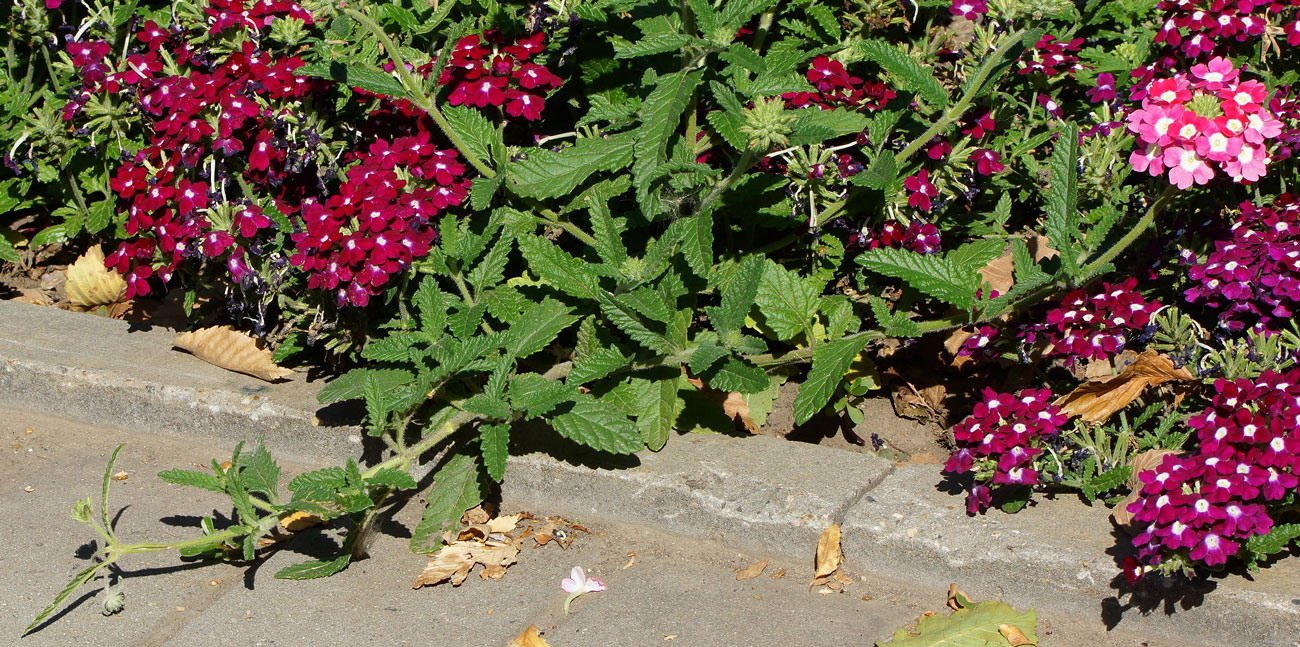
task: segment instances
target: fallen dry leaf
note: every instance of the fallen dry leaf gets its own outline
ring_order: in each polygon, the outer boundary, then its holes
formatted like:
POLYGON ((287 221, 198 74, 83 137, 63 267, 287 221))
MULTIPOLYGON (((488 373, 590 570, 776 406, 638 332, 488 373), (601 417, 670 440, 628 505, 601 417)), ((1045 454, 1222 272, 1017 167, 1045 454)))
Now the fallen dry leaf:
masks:
POLYGON ((516 562, 519 548, 510 543, 491 540, 484 542, 471 540, 454 542, 433 553, 430 560, 415 580, 412 589, 449 580, 453 586, 461 585, 475 565, 480 565, 484 567, 480 575, 482 579, 500 580, 505 574, 508 567, 516 562))
POLYGON ((842 570, 844 569, 839 569, 831 576, 843 586, 847 586, 853 582, 853 579, 842 570))
POLYGON ((1036 263, 1043 260, 1059 256, 1059 252, 1050 246, 1050 240, 1047 236, 1037 235, 1027 241, 1027 247, 1036 263))
POLYGON ((957 587, 956 583, 950 583, 950 585, 947 602, 948 607, 955 611, 971 606, 972 602, 969 595, 957 587))
POLYGON ((1036 645, 1037 643, 1028 639, 1022 631, 1018 627, 1008 624, 998 624, 999 633, 1007 640, 1011 647, 1018 647, 1024 645, 1036 645))
POLYGON ((1014 284, 1013 274, 1014 270, 1014 263, 1012 251, 1009 247, 1002 255, 992 260, 983 268, 979 272, 982 282, 990 285, 992 290, 996 291, 1000 294, 1006 294, 1014 284))
POLYGON ((10 299, 13 301, 43 306, 51 305, 53 302, 44 291, 32 288, 19 289, 19 295, 10 299))
POLYGON ((736 580, 741 581, 755 578, 761 575, 766 568, 770 560, 764 559, 754 563, 743 569, 736 569, 736 580))
POLYGON ((126 292, 127 284, 120 274, 105 267, 105 257, 99 245, 90 248, 67 269, 65 289, 70 304, 81 307, 91 307, 112 304, 118 301, 126 292))
POLYGON ((822 578, 830 575, 838 569, 842 560, 841 543, 841 527, 837 524, 831 524, 821 535, 818 542, 816 554, 816 568, 814 578, 822 578))
POLYGON ((1077 416, 1086 422, 1101 423, 1139 397, 1146 388, 1172 381, 1183 382, 1197 380, 1186 368, 1176 368, 1167 356, 1148 350, 1140 355, 1135 362, 1126 367, 1119 375, 1103 380, 1088 382, 1079 386, 1072 392, 1059 398, 1055 402, 1067 416, 1077 416))
POLYGON ((636 561, 636 555, 635 551, 631 551, 627 553, 628 561, 623 565, 622 569, 627 569, 634 565, 636 561))
POLYGON ((537 628, 535 625, 531 625, 519 635, 508 643, 507 647, 550 647, 549 643, 541 637, 537 628))
POLYGON ((312 527, 322 524, 323 520, 319 517, 313 514, 301 510, 292 512, 292 513, 280 519, 279 524, 287 531, 296 533, 306 529, 312 527))
POLYGON ((129 479, 129 474, 124 471, 119 471, 112 475, 112 480, 121 481, 129 479))
POLYGON ((514 514, 496 517, 490 520, 486 523, 487 528, 490 533, 507 533, 513 531, 518 523, 523 518, 523 514, 514 514))
POLYGON ((478 505, 465 511, 462 517, 463 521, 471 525, 483 524, 492 518, 492 514, 481 505, 478 505))
POLYGON ((780 579, 784 577, 787 573, 786 569, 780 569, 769 576, 773 579, 780 579))
POLYGON ((738 392, 729 392, 722 403, 724 413, 731 419, 751 434, 758 434, 760 427, 750 416, 750 408, 743 394, 738 392))
POLYGON ((262 346, 252 337, 227 325, 221 325, 178 334, 173 342, 174 346, 191 353, 203 360, 220 367, 268 381, 275 381, 292 374, 290 369, 277 366, 272 360, 271 352, 262 346))

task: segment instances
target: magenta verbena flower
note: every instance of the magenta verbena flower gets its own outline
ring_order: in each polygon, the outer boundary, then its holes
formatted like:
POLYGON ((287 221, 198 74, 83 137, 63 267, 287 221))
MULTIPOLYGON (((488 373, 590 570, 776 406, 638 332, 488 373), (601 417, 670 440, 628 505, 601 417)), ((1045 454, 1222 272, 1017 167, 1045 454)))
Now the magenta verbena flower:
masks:
POLYGON ((953 475, 973 474, 967 494, 967 510, 972 514, 983 511, 992 504, 993 486, 1031 486, 1037 484, 1039 471, 1034 464, 1035 458, 1043 453, 1042 442, 1057 435, 1067 419, 1058 406, 1051 403, 1051 391, 1046 389, 1025 389, 1015 394, 1000 393, 986 387, 982 399, 970 415, 952 429, 957 448, 945 464, 944 471, 953 475))
POLYGON ((1121 352, 1126 346, 1133 331, 1144 331, 1150 323, 1151 318, 1161 307, 1157 301, 1147 301, 1136 291, 1137 279, 1131 277, 1118 284, 1103 283, 1101 289, 1091 294, 1081 288, 1068 293, 1057 306, 1048 312, 1043 322, 1022 325, 1018 335, 1024 342, 1031 343, 1044 339, 1047 343, 1047 356, 1064 356, 1069 364, 1078 359, 1107 359, 1121 352))
POLYGON ((1134 539, 1139 563, 1154 566, 1176 556, 1208 566, 1218 566, 1238 552, 1249 537, 1268 533, 1275 523, 1269 506, 1293 496, 1300 480, 1295 473, 1300 466, 1300 368, 1284 374, 1266 370, 1258 379, 1216 380, 1210 405, 1187 422, 1197 435, 1196 449, 1189 456, 1167 455, 1156 469, 1140 473, 1139 497, 1127 507, 1141 531, 1134 539))
POLYGON ((1214 241, 1212 250, 1201 263, 1193 255, 1186 276, 1197 284, 1183 292, 1189 302, 1203 304, 1219 310, 1220 325, 1228 330, 1239 331, 1249 327, 1262 332, 1274 332, 1289 322, 1300 307, 1300 205, 1292 194, 1282 194, 1271 204, 1261 207, 1248 202, 1240 203, 1241 214, 1235 218, 1228 238, 1214 241))

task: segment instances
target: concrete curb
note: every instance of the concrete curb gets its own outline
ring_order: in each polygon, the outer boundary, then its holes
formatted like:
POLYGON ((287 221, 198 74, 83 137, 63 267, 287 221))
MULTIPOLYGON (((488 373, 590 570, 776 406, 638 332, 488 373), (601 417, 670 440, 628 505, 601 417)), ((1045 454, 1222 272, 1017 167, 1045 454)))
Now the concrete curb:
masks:
MULTIPOLYGON (((501 494, 511 503, 569 515, 647 525, 672 533, 722 540, 742 548, 809 559, 818 534, 831 523, 842 523, 848 568, 937 589, 955 581, 975 597, 1098 617, 1165 637, 1181 637, 1189 644, 1224 644, 1248 638, 1251 643, 1292 647, 1300 622, 1300 559, 1284 559, 1252 578, 1228 576, 1188 610, 1178 604, 1122 612, 1129 599, 1115 600, 1115 541, 1103 508, 1088 509, 1075 501, 1048 501, 1014 515, 966 516, 961 497, 940 491, 937 465, 895 466, 876 457, 760 436, 744 438, 694 435, 675 438, 659 453, 645 452, 618 465, 577 452, 557 457, 524 450, 513 456, 501 494)), ((271 450, 303 462, 329 463, 360 454, 361 433, 318 410, 314 395, 322 383, 301 377, 273 385, 219 369, 170 348, 170 330, 132 330, 129 323, 0 300, 0 406, 177 437, 232 442, 264 437, 271 450)))

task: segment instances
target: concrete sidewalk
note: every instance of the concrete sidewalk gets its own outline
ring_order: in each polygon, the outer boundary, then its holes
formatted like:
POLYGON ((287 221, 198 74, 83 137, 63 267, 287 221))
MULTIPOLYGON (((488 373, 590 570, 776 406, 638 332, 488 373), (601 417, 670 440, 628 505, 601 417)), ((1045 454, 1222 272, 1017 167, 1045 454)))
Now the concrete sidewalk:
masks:
MULTIPOLYGON (((278 555, 249 579, 254 588, 212 596, 209 569, 169 573, 130 584, 144 589, 193 574, 190 585, 214 600, 198 617, 181 620, 165 604, 156 616, 131 613, 131 626, 150 625, 135 637, 216 641, 233 626, 251 627, 242 640, 295 644, 316 617, 348 636, 347 626, 383 626, 381 613, 355 617, 357 608, 417 610, 432 620, 437 636, 404 629, 398 639, 477 645, 503 644, 520 621, 536 622, 555 645, 658 644, 676 634, 676 644, 821 644, 830 638, 868 644, 924 611, 940 609, 948 582, 955 582, 977 599, 1000 599, 1022 608, 1034 607, 1055 630, 1044 645, 1222 644, 1239 641, 1292 647, 1300 622, 1300 559, 1282 559, 1251 579, 1236 575, 1211 581, 1213 590, 1161 590, 1137 600, 1115 597, 1116 542, 1104 511, 1071 500, 1047 501, 1014 515, 965 516, 961 498, 941 491, 937 465, 897 466, 874 457, 760 436, 745 438, 691 435, 672 438, 665 450, 618 461, 574 450, 555 457, 515 446, 501 494, 508 504, 542 514, 560 514, 609 529, 572 553, 526 555, 501 583, 470 581, 459 589, 405 590, 421 563, 398 538, 376 539, 374 557, 322 582, 278 582, 269 577, 290 555, 278 555), (842 523, 847 570, 867 579, 852 595, 811 596, 805 586, 816 536, 830 523, 842 523), (609 609, 598 621, 579 625, 555 612, 559 580, 571 565, 581 563, 606 576, 611 592, 582 599, 575 606, 609 609), (769 556, 798 576, 735 582, 731 570, 769 556), (530 563, 541 564, 535 585, 524 586, 530 563), (256 598, 259 591, 273 591, 283 603, 256 598), (635 566, 622 571, 629 550, 639 555, 635 566), (456 634, 459 626, 493 632, 456 634), (482 602, 485 618, 466 612, 482 602), (642 554, 664 556, 646 566, 642 554)), ((28 518, 25 534, 42 527, 82 530, 65 516, 72 502, 95 489, 114 433, 105 428, 131 429, 139 444, 181 461, 197 452, 193 463, 228 454, 235 441, 262 438, 278 456, 304 469, 362 455, 361 436, 354 427, 316 424, 347 421, 347 409, 318 410, 313 395, 320 385, 300 378, 276 386, 227 372, 169 348, 170 331, 128 331, 129 323, 0 301, 0 407, 95 423, 35 493, 3 487, 3 519, 28 518), (34 498, 44 491, 62 489, 58 501, 34 498)), ((20 628, 75 571, 72 539, 39 559, 60 568, 32 569, 5 600, 29 600, 13 622, 20 628)), ((219 501, 161 486, 153 474, 169 467, 150 463, 153 486, 119 493, 116 502, 131 505, 127 518, 151 523, 181 507, 220 505, 219 501)), ((64 631, 57 622, 22 644, 42 644, 64 631)), ((93 610, 76 611, 86 623, 93 610)))

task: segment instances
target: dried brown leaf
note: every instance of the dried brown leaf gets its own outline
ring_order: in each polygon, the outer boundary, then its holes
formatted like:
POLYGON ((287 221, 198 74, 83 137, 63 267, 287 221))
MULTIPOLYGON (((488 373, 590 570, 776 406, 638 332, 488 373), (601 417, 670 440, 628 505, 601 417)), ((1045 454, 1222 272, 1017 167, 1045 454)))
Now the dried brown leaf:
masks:
POLYGON ((846 586, 852 583, 853 579, 841 569, 839 569, 831 576, 842 585, 846 586))
POLYGON ((535 625, 530 625, 526 630, 508 643, 507 647, 550 647, 549 643, 541 637, 537 628, 535 625))
POLYGON ((34 305, 47 306, 53 303, 49 296, 43 290, 32 288, 24 288, 19 290, 19 295, 10 300, 34 305))
POLYGON ((277 366, 272 360, 271 352, 250 336, 229 326, 221 325, 178 334, 173 342, 174 346, 191 353, 205 361, 225 369, 246 374, 267 381, 275 381, 292 374, 290 369, 277 366))
POLYGON ((97 245, 90 248, 67 269, 65 289, 70 304, 81 307, 91 307, 115 303, 125 294, 127 284, 120 274, 105 267, 105 258, 101 248, 97 245))
POLYGON ((999 624, 998 628, 999 632, 1008 642, 1011 647, 1019 647, 1025 645, 1036 645, 1037 643, 1028 639, 1022 631, 1018 627, 1008 624, 999 624))
POLYGON ((1154 449, 1142 452, 1133 457, 1130 463, 1132 470, 1126 484, 1131 491, 1129 495, 1116 504, 1111 511, 1111 516, 1115 523, 1126 530, 1132 530, 1133 515, 1128 510, 1128 505, 1140 498, 1139 488, 1141 487, 1140 474, 1145 471, 1156 469, 1167 455, 1178 453, 1177 450, 1165 449, 1154 449))
POLYGON ((495 541, 482 542, 471 540, 451 543, 434 553, 425 567, 413 583, 413 589, 450 580, 453 586, 459 586, 477 564, 485 568, 480 574, 481 578, 498 580, 503 577, 508 567, 517 561, 518 547, 510 543, 495 541))
POLYGON ((507 515, 499 516, 488 521, 486 526, 489 533, 507 533, 512 532, 523 517, 522 514, 507 515))
POLYGON ((759 426, 750 416, 750 408, 745 399, 744 394, 737 392, 728 392, 722 403, 724 413, 741 427, 753 435, 759 433, 759 426))
POLYGON ((957 587, 956 583, 950 583, 950 585, 947 602, 948 607, 955 611, 965 608, 971 604, 971 599, 969 595, 957 587))
POLYGON ((323 520, 319 517, 311 513, 299 510, 292 513, 280 519, 279 524, 287 531, 295 533, 322 524, 323 520))
POLYGON ((750 565, 744 569, 736 569, 736 580, 741 581, 755 578, 761 575, 766 568, 770 560, 764 559, 750 565))
POLYGON ((1013 274, 1014 270, 1014 263, 1012 251, 1008 248, 1006 252, 991 261, 983 268, 979 272, 982 282, 990 284, 992 290, 996 291, 1000 294, 1006 294, 1014 284, 1013 274))
POLYGON ((837 524, 831 524, 821 535, 818 542, 816 554, 816 568, 814 578, 828 577, 838 569, 842 560, 841 543, 841 527, 837 524))
POLYGON ((1106 379, 1082 384, 1071 393, 1058 398, 1055 402, 1067 416, 1077 416, 1086 422, 1101 423, 1139 397, 1145 389, 1172 381, 1178 382, 1195 381, 1196 377, 1184 368, 1176 368, 1167 356, 1148 350, 1140 355, 1136 361, 1125 368, 1119 375, 1106 379))
POLYGON ((1050 246, 1050 240, 1047 236, 1037 235, 1027 241, 1027 247, 1036 263, 1043 260, 1059 256, 1059 252, 1050 246))

